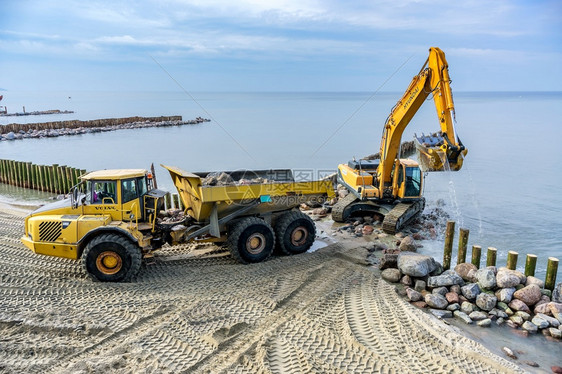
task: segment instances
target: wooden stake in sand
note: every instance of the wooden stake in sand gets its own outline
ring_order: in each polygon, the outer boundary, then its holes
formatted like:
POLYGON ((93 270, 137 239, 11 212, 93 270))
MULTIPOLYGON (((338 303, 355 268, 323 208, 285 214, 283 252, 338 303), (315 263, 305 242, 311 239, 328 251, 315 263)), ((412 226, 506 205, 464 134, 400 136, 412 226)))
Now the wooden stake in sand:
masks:
POLYGON ((558 259, 553 257, 549 257, 548 260, 547 265, 547 269, 545 281, 545 289, 548 289, 553 290, 555 285, 556 279, 556 275, 557 273, 559 260, 558 259))
POLYGON ((450 269, 450 267, 452 252, 453 240, 454 236, 455 222, 453 221, 448 221, 447 224, 445 236, 444 253, 443 264, 443 268, 446 270, 450 269))
POLYGON ((475 245, 473 245, 472 250, 472 254, 471 263, 476 266, 477 270, 478 269, 480 268, 481 256, 481 246, 475 245))

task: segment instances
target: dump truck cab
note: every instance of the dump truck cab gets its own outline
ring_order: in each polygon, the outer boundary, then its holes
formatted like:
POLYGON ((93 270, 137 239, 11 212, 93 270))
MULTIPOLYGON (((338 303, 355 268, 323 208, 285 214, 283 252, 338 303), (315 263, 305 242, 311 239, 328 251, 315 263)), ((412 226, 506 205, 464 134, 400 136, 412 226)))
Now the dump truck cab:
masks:
MULTIPOLYGON (((164 241, 152 240, 150 233, 154 227, 157 209, 163 206, 163 198, 166 193, 153 188, 151 174, 145 169, 121 169, 96 171, 81 176, 81 182, 72 188, 68 198, 45 205, 31 213, 25 220, 25 234, 21 241, 35 253, 78 260, 84 252, 103 236, 125 243, 140 261, 141 255, 162 245, 164 241)), ((111 278, 130 265, 114 251, 109 246, 101 258, 93 260, 102 271, 97 278, 111 278)), ((91 263, 86 267, 92 267, 91 263)))

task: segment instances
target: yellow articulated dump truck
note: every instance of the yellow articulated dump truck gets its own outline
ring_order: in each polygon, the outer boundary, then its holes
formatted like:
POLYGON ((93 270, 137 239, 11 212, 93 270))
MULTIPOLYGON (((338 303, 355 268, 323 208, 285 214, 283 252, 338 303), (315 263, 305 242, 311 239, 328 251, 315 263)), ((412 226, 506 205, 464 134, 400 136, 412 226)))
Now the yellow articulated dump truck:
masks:
POLYGON ((226 243, 233 257, 242 263, 254 263, 267 260, 276 246, 283 254, 301 254, 310 248, 315 239, 315 225, 309 217, 298 210, 299 204, 309 201, 322 202, 335 196, 333 182, 328 180, 299 182, 294 180, 291 170, 247 171, 226 172, 230 182, 208 185, 204 183, 210 173, 189 173, 178 168, 161 165, 169 171, 185 210, 178 220, 163 219, 165 192, 157 189, 151 173, 144 169, 101 170, 82 175, 80 183, 71 189, 69 198, 46 205, 31 213, 25 220, 25 234, 20 240, 35 253, 81 260, 86 270, 95 280, 112 282, 129 281, 137 275, 144 259, 152 257, 154 252, 167 243, 171 245, 188 242, 207 242, 226 243))

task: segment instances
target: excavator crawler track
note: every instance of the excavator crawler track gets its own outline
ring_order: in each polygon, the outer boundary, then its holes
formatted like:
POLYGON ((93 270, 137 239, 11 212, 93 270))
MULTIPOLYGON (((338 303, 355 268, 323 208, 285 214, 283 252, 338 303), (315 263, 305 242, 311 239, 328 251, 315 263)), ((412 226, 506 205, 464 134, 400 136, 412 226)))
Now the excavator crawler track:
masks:
POLYGON ((382 227, 383 231, 390 234, 394 234, 402 228, 403 226, 417 215, 422 212, 425 206, 425 199, 421 199, 411 203, 400 203, 395 206, 385 217, 383 221, 382 227))
POLYGON ((344 213, 345 209, 359 199, 353 194, 349 193, 346 197, 340 198, 336 204, 332 208, 332 219, 336 222, 344 222, 347 218, 344 213))

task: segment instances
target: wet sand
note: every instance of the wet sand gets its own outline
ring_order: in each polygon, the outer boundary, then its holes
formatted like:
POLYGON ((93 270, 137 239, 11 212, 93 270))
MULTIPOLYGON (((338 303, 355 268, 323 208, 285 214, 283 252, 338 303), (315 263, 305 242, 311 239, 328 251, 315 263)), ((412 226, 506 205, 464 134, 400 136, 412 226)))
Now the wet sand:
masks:
POLYGON ((241 266, 226 251, 212 246, 182 246, 167 248, 156 256, 154 264, 143 266, 136 282, 125 284, 106 284, 91 281, 78 262, 32 254, 19 241, 23 225, 22 213, 0 208, 0 372, 103 373, 171 373, 184 372, 205 373, 236 372, 259 373, 330 373, 415 372, 424 373, 475 372, 504 373, 525 372, 521 367, 468 338, 460 330, 417 309, 395 294, 393 286, 381 280, 377 270, 366 263, 367 250, 365 240, 346 240, 328 245, 313 252, 291 257, 275 257, 264 263, 241 266))

